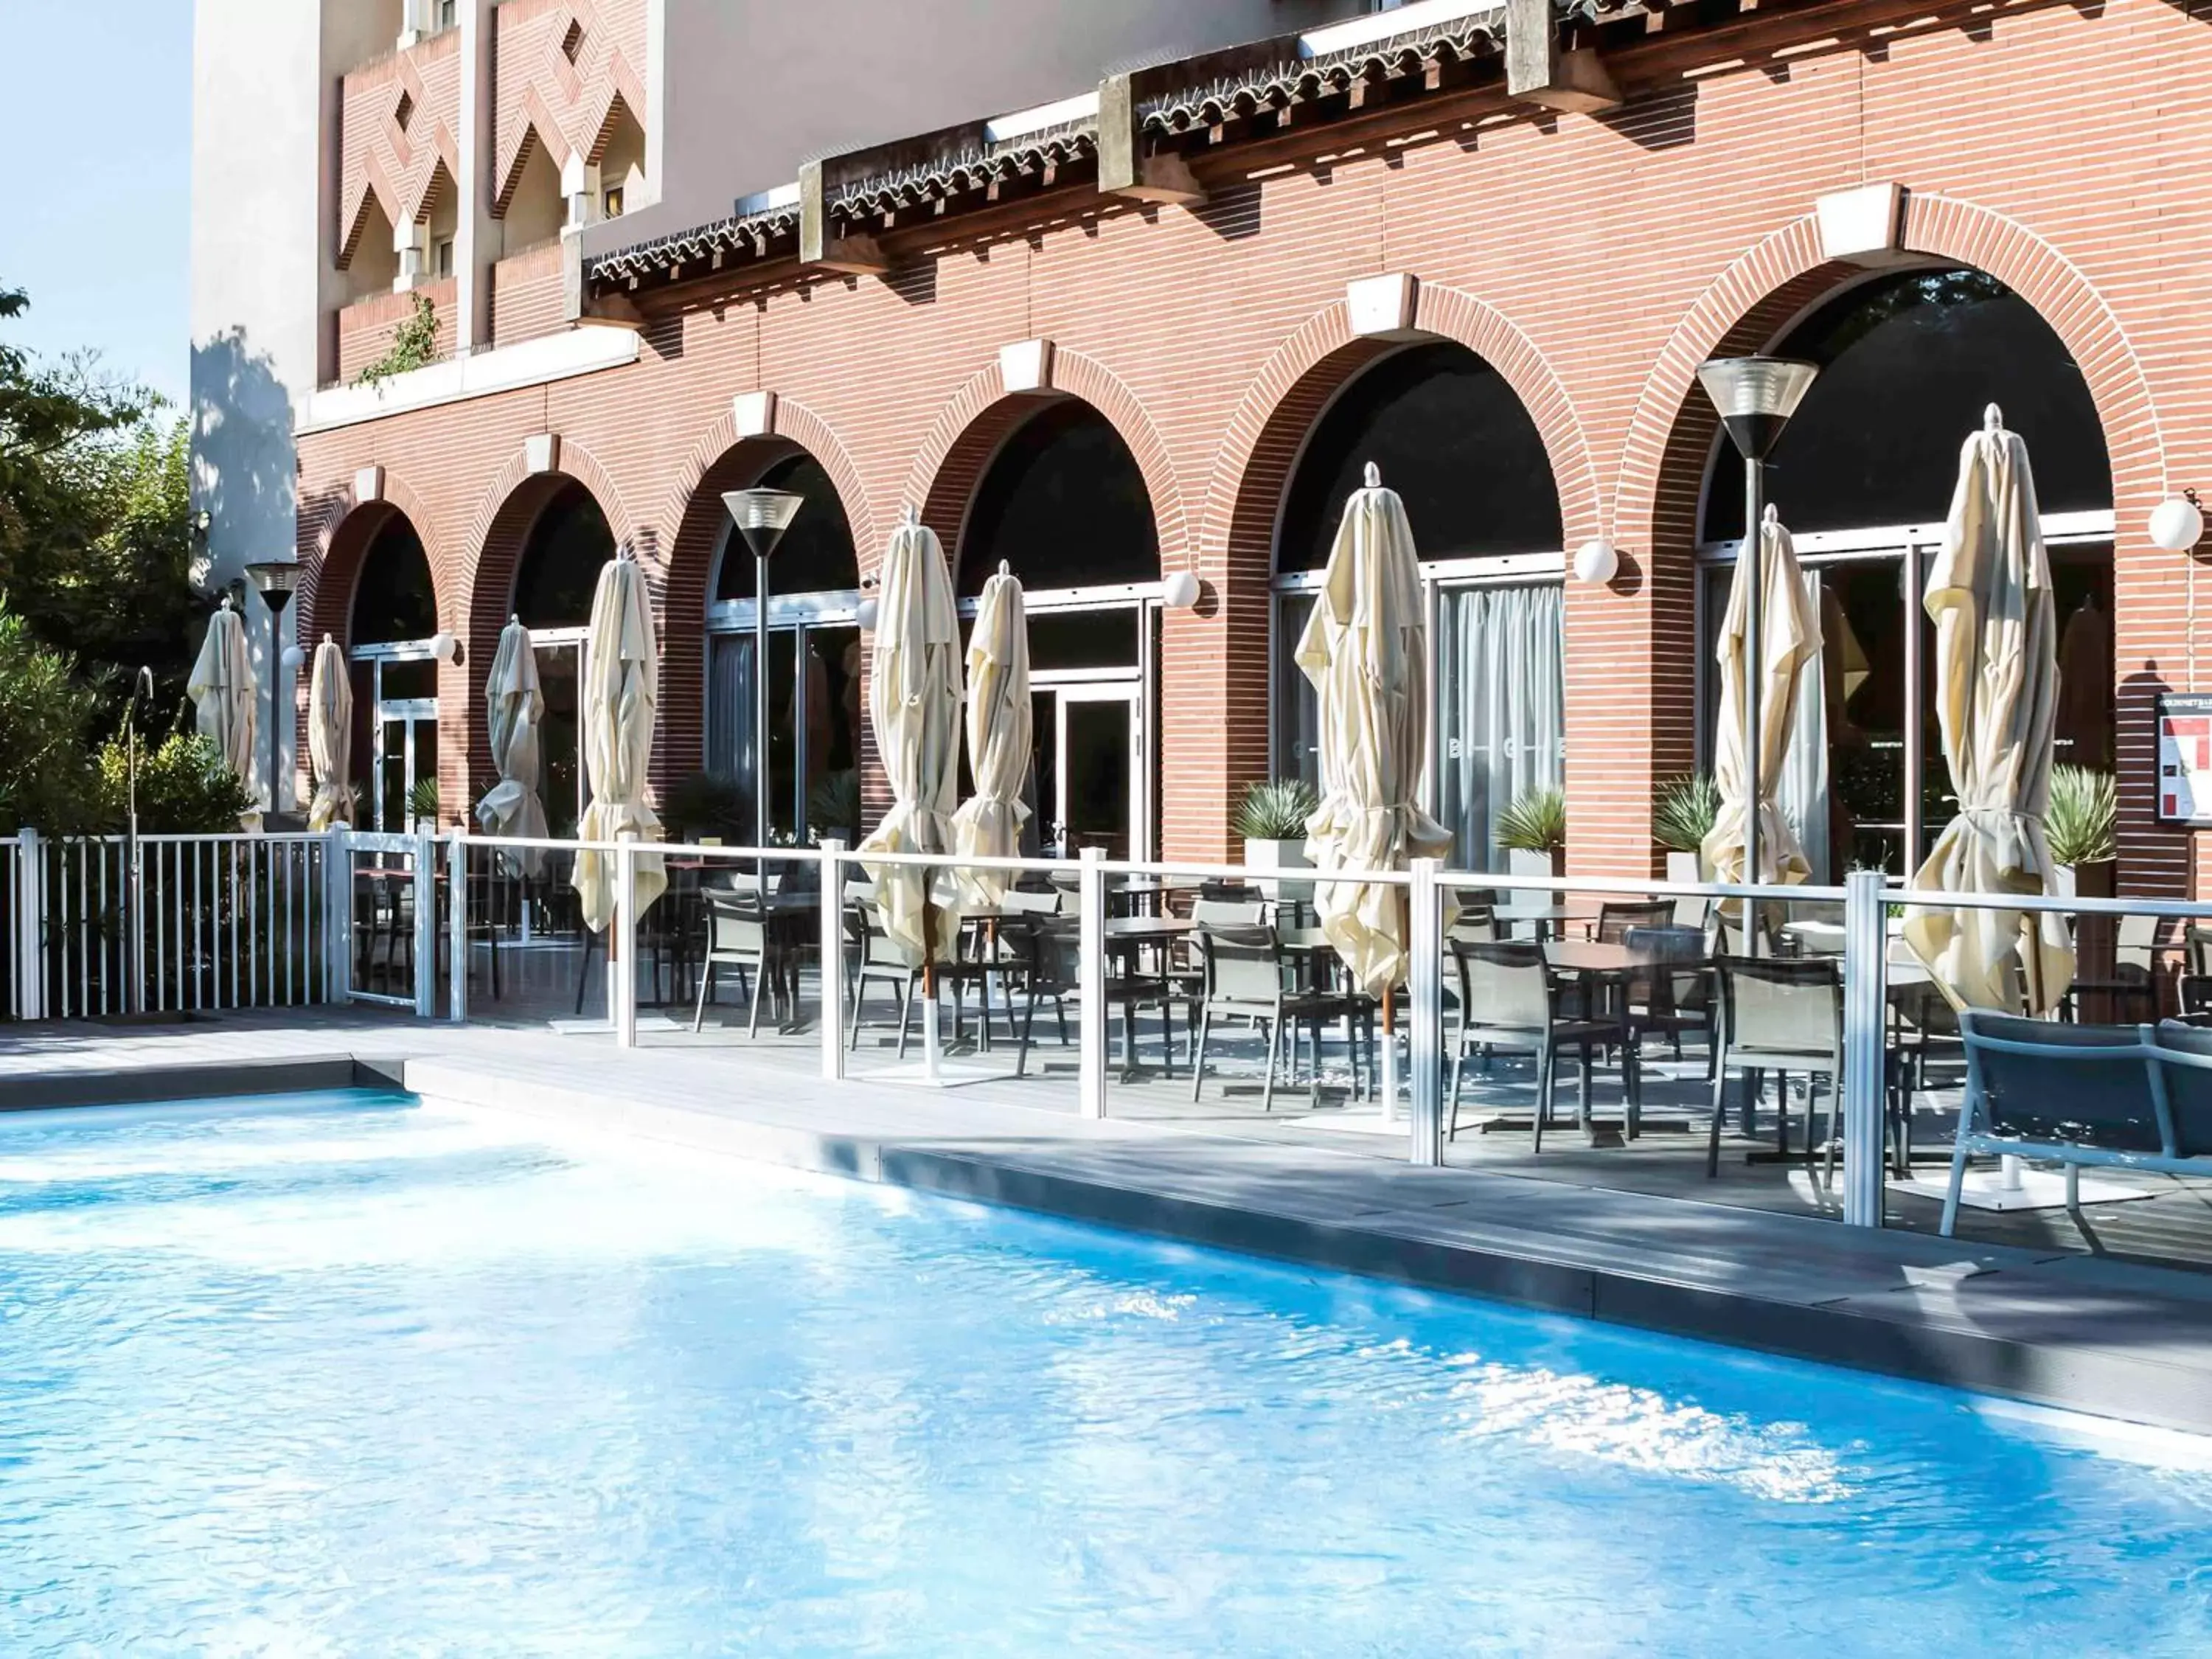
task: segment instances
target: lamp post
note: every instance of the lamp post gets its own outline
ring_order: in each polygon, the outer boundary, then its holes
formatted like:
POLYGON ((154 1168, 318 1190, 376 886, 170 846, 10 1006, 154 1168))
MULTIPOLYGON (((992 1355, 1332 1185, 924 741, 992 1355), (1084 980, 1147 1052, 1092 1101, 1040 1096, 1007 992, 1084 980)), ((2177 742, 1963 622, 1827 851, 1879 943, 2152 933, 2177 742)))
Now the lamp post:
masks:
POLYGON ((723 502, 756 560, 754 690, 755 799, 756 847, 763 851, 757 863, 759 892, 765 902, 769 817, 768 635, 769 568, 770 557, 805 501, 801 495, 773 489, 757 487, 724 493, 723 502))
MULTIPOLYGON (((1743 879, 1747 885, 1757 885, 1759 786, 1759 670, 1762 602, 1760 590, 1764 466, 1820 370, 1817 365, 1802 361, 1756 356, 1707 361, 1697 372, 1746 468, 1745 533, 1742 548, 1747 634, 1744 647, 1745 836, 1743 879)), ((1747 901, 1744 908, 1746 954, 1759 953, 1753 905, 1747 901)))
POLYGON ((279 686, 283 658, 280 643, 282 616, 297 585, 301 569, 295 560, 256 562, 246 567, 248 575, 261 594, 270 616, 270 696, 268 773, 269 811, 273 815, 277 810, 277 775, 279 686))

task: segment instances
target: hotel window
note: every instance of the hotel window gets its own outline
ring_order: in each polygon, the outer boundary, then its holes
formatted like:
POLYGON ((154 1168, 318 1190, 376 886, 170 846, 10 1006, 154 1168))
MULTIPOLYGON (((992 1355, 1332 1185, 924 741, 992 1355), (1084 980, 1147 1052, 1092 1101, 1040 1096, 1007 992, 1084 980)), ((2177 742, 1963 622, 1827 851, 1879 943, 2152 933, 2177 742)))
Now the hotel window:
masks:
MULTIPOLYGON (((1821 623, 1821 658, 1802 689, 1778 801, 1805 846, 1815 882, 1838 881, 1854 866, 1909 875, 1957 811, 1935 709, 1936 638, 1920 599, 1929 563, 1941 546, 1962 444, 1991 401, 2028 445, 2056 599, 2060 680, 2057 760, 2107 771, 2113 763, 2113 601, 2110 470, 2102 431, 2085 381, 2056 334, 2027 301, 1983 272, 1955 266, 1893 274, 1850 286, 1815 310, 1771 348, 1823 366, 1768 468, 1767 493, 1793 537, 1821 623)), ((1723 443, 1707 482, 1701 532, 1698 648, 1702 753, 1710 757, 1717 695, 1711 662, 1742 531, 1742 465, 1723 443)))
POLYGON ((438 0, 435 10, 436 27, 441 30, 448 29, 457 26, 459 20, 459 0, 438 0))
POLYGON ((1422 564, 1428 610, 1434 746, 1425 794, 1455 842, 1449 860, 1458 868, 1496 869, 1506 860, 1495 842, 1495 819, 1516 796, 1534 787, 1559 787, 1564 777, 1563 528, 1547 453, 1534 423, 1502 375, 1476 355, 1454 343, 1406 346, 1364 369, 1341 390, 1313 427, 1290 485, 1278 530, 1273 644, 1272 742, 1274 775, 1318 782, 1317 700, 1294 658, 1347 499, 1370 460, 1404 502, 1422 564))
POLYGON ((624 192, 622 186, 613 186, 604 190, 602 197, 602 217, 610 220, 622 216, 623 211, 624 192))
POLYGON ((433 246, 432 272, 434 276, 441 279, 451 277, 454 273, 454 238, 439 238, 433 246))

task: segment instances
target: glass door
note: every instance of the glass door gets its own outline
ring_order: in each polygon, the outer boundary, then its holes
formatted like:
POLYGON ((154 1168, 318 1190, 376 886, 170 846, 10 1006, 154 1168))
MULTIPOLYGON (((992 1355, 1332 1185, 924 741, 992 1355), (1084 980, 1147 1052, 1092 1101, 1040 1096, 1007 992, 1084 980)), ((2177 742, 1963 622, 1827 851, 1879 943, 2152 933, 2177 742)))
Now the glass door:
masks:
POLYGON ((1110 684, 1049 687, 1033 693, 1037 741, 1036 773, 1042 851, 1062 857, 1075 857, 1084 848, 1096 846, 1114 860, 1127 859, 1142 837, 1142 752, 1141 687, 1110 684))

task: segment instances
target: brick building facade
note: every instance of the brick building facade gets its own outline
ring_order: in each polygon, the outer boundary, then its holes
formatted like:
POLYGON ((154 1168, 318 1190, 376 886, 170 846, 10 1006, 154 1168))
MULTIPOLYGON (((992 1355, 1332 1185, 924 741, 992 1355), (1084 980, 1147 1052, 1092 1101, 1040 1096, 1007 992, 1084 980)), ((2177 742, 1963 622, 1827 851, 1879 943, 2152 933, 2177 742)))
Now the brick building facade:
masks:
POLYGON ((883 163, 907 196, 853 206, 814 244, 803 210, 770 201, 684 246, 570 258, 557 327, 635 328, 635 361, 499 390, 308 423, 298 439, 301 636, 347 638, 357 576, 381 529, 403 514, 428 556, 438 624, 464 647, 437 671, 438 775, 447 801, 473 801, 493 780, 483 734, 483 674, 514 605, 517 564, 548 503, 582 490, 649 574, 663 635, 659 785, 697 769, 704 740, 703 647, 725 490, 803 453, 834 484, 865 579, 905 504, 917 507, 957 560, 980 481, 1012 434, 1055 393, 1095 409, 1134 459, 1158 532, 1159 571, 1197 575, 1198 603, 1157 610, 1154 843, 1166 857, 1224 857, 1236 793, 1269 770, 1276 532, 1292 474, 1317 419, 1361 370, 1412 341, 1458 342, 1503 378, 1542 439, 1565 550, 1602 538, 1620 551, 1612 581, 1564 585, 1565 772, 1576 871, 1648 872, 1655 791, 1697 762, 1698 517, 1717 430, 1693 373, 1706 357, 1757 349, 1868 270, 1964 266, 1994 277, 2048 324, 2085 380, 2107 448, 2123 880, 2138 891, 2191 890, 2200 837, 2154 822, 2155 693, 2200 690, 2195 633, 2198 559, 2149 545, 2151 509, 2212 473, 2212 214, 2197 185, 2212 129, 2212 4, 2161 0, 1911 6, 1860 1, 1752 8, 1607 5, 1557 25, 1531 88, 1505 31, 1516 7, 1482 8, 1483 40, 1455 24, 1376 58, 1187 115, 1136 191, 1101 188, 1111 132, 1031 149, 1018 181, 883 163))

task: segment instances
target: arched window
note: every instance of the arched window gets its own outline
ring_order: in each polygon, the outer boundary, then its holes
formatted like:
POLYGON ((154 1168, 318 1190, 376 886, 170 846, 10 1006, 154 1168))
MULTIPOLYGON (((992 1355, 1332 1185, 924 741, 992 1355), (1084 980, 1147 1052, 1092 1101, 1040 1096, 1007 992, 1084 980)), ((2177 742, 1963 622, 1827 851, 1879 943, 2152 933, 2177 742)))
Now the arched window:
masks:
MULTIPOLYGON (((1795 537, 1822 623, 1821 663, 1801 688, 1778 800, 1808 854, 1815 881, 1837 879, 1852 864, 1909 874, 1957 810, 1934 707, 1935 635, 1921 603, 1926 570, 1955 490, 1961 446, 1994 402, 2029 448, 2057 602, 2062 689, 2057 759, 2102 769, 2112 765, 2112 492, 2106 443, 2086 380, 2057 333, 2028 302, 1987 272, 1954 266, 1891 273, 1840 289, 1790 328, 1769 349, 1822 367, 1769 464, 1766 494, 1795 537)), ((1717 443, 1703 495, 1700 661, 1710 665, 1735 573, 1732 544, 1742 537, 1743 465, 1724 441, 1717 443)), ((1703 705, 1707 754, 1717 696, 1707 666, 1703 705)))
MULTIPOLYGON (((801 452, 774 463, 757 480, 758 486, 800 495, 805 502, 774 554, 769 576, 772 596, 854 591, 859 587, 858 560, 852 532, 842 500, 829 474, 812 456, 801 452)), ((725 517, 723 543, 714 596, 715 602, 749 600, 755 596, 757 567, 747 546, 725 517)))
POLYGON ((1092 405, 1071 397, 1054 400, 1017 428, 994 454, 974 498, 961 540, 958 592, 963 597, 975 597, 1002 561, 1028 587, 1051 590, 1158 581, 1160 573, 1158 536, 1150 495, 1136 459, 1110 422, 1092 405))
POLYGON ((1395 351, 1360 374, 1337 396, 1312 431, 1291 479, 1278 538, 1278 570, 1316 570, 1325 564, 1346 497, 1361 484, 1365 464, 1376 463, 1386 485, 1401 496, 1424 561, 1559 550, 1564 537, 1557 493, 1543 440, 1523 404, 1503 376, 1474 353, 1454 343, 1435 343, 1395 351))
POLYGON ((592 598, 600 571, 616 552, 614 538, 603 511, 582 484, 572 481, 563 483, 539 514, 532 529, 517 570, 513 610, 532 629, 583 626, 588 623, 592 598))
POLYGON ((1451 861, 1466 869, 1500 868, 1506 856, 1496 840, 1497 818, 1520 793, 1559 787, 1564 775, 1563 591, 1555 571, 1563 538, 1562 519, 1547 451, 1535 423, 1504 375, 1456 342, 1433 342, 1396 349, 1354 374, 1310 429, 1288 484, 1277 529, 1272 742, 1276 775, 1319 783, 1318 701, 1294 657, 1346 506, 1370 461, 1404 502, 1419 557, 1431 570, 1431 673, 1437 743, 1431 777, 1436 811, 1455 836, 1451 861), (1531 556, 1549 557, 1553 570, 1530 569, 1531 556))
POLYGON ((404 514, 392 511, 362 556, 350 611, 347 643, 362 647, 429 639, 438 631, 435 602, 429 564, 418 533, 404 514))
MULTIPOLYGON (((2110 508, 2112 495, 2105 436, 2085 380, 2060 338, 2029 303, 1987 273, 1962 267, 1895 274, 1844 289, 1794 326, 1776 349, 1821 365, 1822 372, 1771 459, 1766 489, 1784 521, 1797 533, 1941 521, 1950 507, 1960 445, 1993 401, 2030 448, 2041 508, 2047 514, 2110 508)), ((1742 535, 1742 468, 1724 459, 1708 477, 1702 540, 1733 540, 1742 535)))

